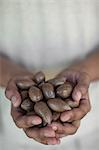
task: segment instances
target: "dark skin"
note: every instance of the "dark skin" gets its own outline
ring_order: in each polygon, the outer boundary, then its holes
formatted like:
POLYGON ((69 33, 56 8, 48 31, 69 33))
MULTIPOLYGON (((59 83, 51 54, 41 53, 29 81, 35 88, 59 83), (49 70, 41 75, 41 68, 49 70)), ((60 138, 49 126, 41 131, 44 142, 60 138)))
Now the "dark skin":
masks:
POLYGON ((60 123, 54 122, 49 126, 46 127, 42 129, 41 128, 39 129, 32 126, 42 123, 40 122, 42 122, 41 118, 35 115, 36 116, 25 116, 23 112, 21 112, 18 108, 21 102, 21 98, 18 92, 16 85, 16 81, 20 78, 25 78, 23 79, 31 78, 33 77, 32 73, 26 69, 20 66, 15 64, 11 61, 3 58, 0 59, 0 63, 2 67, 1 74, 3 78, 1 79, 0 84, 5 87, 7 87, 6 90, 6 97, 11 100, 12 103, 11 108, 11 114, 13 119, 15 123, 19 128, 23 128, 23 129, 27 136, 43 144, 51 144, 55 145, 60 143, 60 138, 64 137, 65 136, 75 134, 78 129, 80 125, 80 120, 89 112, 91 107, 89 99, 88 90, 90 83, 94 81, 99 79, 99 68, 97 64, 99 64, 99 50, 93 54, 89 56, 84 60, 78 64, 71 66, 60 73, 58 76, 63 77, 63 76, 69 81, 76 83, 76 87, 74 89, 72 96, 73 99, 79 103, 80 102, 79 108, 74 108, 73 110, 65 112, 62 113, 60 118, 63 123, 60 123), (7 69, 7 68, 9 69, 9 74, 7 69))

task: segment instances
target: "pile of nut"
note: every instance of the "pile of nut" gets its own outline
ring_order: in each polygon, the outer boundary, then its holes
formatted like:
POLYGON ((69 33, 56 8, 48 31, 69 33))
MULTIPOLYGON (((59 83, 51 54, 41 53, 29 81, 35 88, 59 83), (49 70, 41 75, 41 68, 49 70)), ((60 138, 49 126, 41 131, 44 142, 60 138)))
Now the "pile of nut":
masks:
POLYGON ((72 83, 66 81, 65 78, 57 78, 51 79, 47 81, 45 80, 45 76, 43 72, 37 72, 33 77, 33 79, 28 79, 20 80, 17 82, 17 86, 19 90, 22 100, 22 102, 20 106, 25 112, 28 115, 32 115, 36 114, 42 118, 43 122, 39 127, 43 127, 47 125, 47 124, 51 124, 52 121, 59 121, 60 119, 60 114, 65 111, 68 111, 74 108, 74 107, 78 107, 78 104, 72 100, 71 96, 74 87, 72 83))

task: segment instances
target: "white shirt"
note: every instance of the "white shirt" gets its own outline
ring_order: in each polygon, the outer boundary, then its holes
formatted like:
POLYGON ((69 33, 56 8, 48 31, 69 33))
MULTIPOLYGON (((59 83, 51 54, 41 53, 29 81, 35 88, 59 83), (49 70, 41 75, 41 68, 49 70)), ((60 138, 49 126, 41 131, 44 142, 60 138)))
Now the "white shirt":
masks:
POLYGON ((27 0, 1 0, 0 3, 0 46, 2 51, 11 57, 15 61, 24 63, 27 67, 44 68, 50 67, 61 66, 67 64, 76 59, 79 59, 85 56, 99 41, 99 0, 27 0))

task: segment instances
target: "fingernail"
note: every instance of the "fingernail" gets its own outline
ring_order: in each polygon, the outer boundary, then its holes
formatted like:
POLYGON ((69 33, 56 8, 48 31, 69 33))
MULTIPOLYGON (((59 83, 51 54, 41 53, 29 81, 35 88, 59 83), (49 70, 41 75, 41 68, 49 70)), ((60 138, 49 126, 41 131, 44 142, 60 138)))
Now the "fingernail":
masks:
POLYGON ((73 92, 73 98, 75 101, 79 101, 81 98, 81 93, 82 92, 78 91, 74 94, 73 92))
POLYGON ((18 105, 17 100, 15 96, 12 96, 11 101, 14 107, 17 107, 18 105))
POLYGON ((34 125, 38 125, 42 123, 41 122, 40 120, 32 120, 32 124, 34 125))
POLYGON ((52 126, 52 128, 55 132, 57 130, 57 126, 52 126))
POLYGON ((81 98, 81 92, 79 90, 76 95, 77 99, 78 102, 81 98))
POLYGON ((61 116, 61 121, 65 122, 69 120, 70 120, 70 116, 66 115, 62 117, 61 116))

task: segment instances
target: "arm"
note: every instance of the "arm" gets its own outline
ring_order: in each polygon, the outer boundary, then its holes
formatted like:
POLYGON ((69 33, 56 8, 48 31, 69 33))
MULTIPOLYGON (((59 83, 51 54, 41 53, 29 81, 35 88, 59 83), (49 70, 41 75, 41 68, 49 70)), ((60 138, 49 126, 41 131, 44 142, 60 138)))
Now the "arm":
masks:
POLYGON ((55 132, 54 132, 51 127, 46 127, 42 129, 34 127, 36 126, 34 125, 38 125, 42 123, 42 119, 39 116, 35 115, 29 115, 31 116, 24 115, 24 111, 23 113, 18 106, 20 105, 21 101, 21 97, 18 91, 16 84, 17 79, 29 79, 29 81, 32 77, 33 79, 33 75, 31 71, 29 71, 24 67, 20 65, 16 64, 12 61, 6 57, 4 56, 0 57, 0 86, 7 87, 6 90, 6 97, 10 100, 11 100, 12 105, 11 106, 11 114, 14 121, 17 127, 22 128, 24 128, 23 129, 27 136, 33 139, 34 139, 39 142, 45 144, 55 144, 59 143, 59 139, 57 138, 56 140, 55 136, 55 132), (32 130, 31 128, 32 126, 32 130))
POLYGON ((93 53, 87 56, 87 58, 85 59, 77 65, 71 67, 78 70, 82 70, 82 71, 87 73, 88 74, 89 74, 91 81, 94 81, 99 80, 99 46, 96 51, 93 53))
POLYGON ((31 74, 33 73, 29 73, 31 72, 24 67, 20 65, 16 64, 8 58, 4 56, 0 56, 0 86, 6 87, 9 80, 10 79, 14 76, 17 75, 27 74, 31 74))
POLYGON ((79 120, 78 121, 79 124, 80 122, 80 120, 89 112, 91 108, 90 103, 88 90, 91 82, 98 80, 99 80, 99 48, 96 49, 98 50, 94 50, 94 53, 87 56, 84 60, 80 62, 75 64, 76 65, 72 65, 58 74, 58 77, 65 77, 67 81, 71 81, 72 82, 76 85, 73 91, 72 95, 72 99, 78 103, 79 103, 79 107, 72 109, 71 111, 63 112, 60 117, 61 121, 64 123, 64 127, 62 124, 55 122, 52 125, 53 128, 57 129, 57 133, 61 133, 65 135, 63 136, 70 134, 74 134, 77 130, 79 126, 76 126, 75 121, 79 120), (67 123, 69 122, 73 122, 71 124, 67 123))

